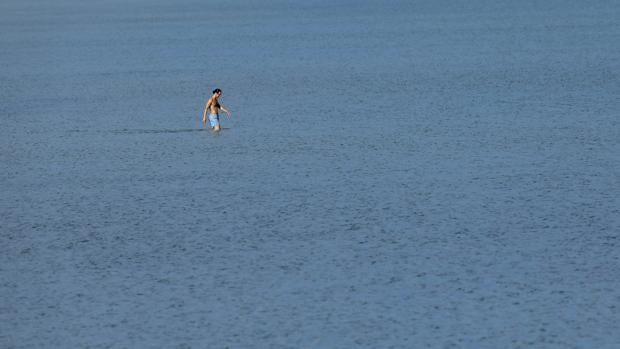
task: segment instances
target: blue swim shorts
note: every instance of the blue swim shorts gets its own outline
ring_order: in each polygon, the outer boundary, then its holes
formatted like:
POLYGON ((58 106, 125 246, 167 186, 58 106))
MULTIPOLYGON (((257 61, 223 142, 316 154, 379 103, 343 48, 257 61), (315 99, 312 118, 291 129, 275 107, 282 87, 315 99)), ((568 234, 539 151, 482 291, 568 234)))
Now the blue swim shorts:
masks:
POLYGON ((217 114, 209 114, 209 120, 212 128, 213 127, 217 126, 220 124, 219 119, 219 115, 217 114))

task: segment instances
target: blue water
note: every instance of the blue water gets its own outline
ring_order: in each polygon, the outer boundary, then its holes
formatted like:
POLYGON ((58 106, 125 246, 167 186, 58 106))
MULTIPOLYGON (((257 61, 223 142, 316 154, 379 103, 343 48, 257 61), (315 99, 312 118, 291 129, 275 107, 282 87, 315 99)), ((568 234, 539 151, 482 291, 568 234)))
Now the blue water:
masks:
POLYGON ((620 154, 620 39, 620 4, 613 1, 486 2, 386 1, 271 1, 265 4, 249 1, 28 1, 6 0, 0 3, 0 227, 0 348, 114 348, 131 347, 218 348, 618 348, 619 306, 620 154), (202 107, 213 89, 222 88, 221 103, 234 111, 219 135, 201 128, 202 107))

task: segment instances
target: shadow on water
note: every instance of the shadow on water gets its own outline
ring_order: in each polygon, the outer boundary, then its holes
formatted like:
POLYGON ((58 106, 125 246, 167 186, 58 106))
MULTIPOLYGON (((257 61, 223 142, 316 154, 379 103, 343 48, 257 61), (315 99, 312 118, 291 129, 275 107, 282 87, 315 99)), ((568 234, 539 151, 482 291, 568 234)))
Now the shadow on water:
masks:
POLYGON ((114 134, 172 134, 177 133, 200 132, 205 132, 210 130, 204 128, 197 129, 159 129, 161 130, 153 129, 131 129, 113 130, 108 132, 114 134))
MULTIPOLYGON (((210 132, 217 133, 219 132, 214 132, 210 129, 206 128, 199 128, 195 129, 131 129, 109 130, 72 130, 68 132, 75 133, 92 133, 115 134, 119 135, 128 134, 174 134, 179 133, 202 132, 210 132)), ((222 128, 222 131, 228 129, 226 128, 222 128)))

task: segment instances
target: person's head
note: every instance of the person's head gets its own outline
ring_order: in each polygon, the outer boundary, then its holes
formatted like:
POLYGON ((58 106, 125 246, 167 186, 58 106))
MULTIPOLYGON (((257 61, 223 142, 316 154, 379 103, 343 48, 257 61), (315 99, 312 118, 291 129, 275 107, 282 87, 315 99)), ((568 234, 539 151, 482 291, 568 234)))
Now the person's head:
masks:
POLYGON ((213 89, 213 94, 217 94, 218 96, 222 94, 222 93, 221 89, 217 88, 214 90, 213 89))

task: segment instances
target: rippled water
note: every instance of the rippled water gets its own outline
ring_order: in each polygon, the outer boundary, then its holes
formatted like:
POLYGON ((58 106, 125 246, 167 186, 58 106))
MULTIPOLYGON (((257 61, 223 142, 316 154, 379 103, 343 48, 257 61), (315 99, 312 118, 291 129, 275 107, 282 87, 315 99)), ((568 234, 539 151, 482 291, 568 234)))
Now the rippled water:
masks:
POLYGON ((327 1, 258 3, 242 0, 221 2, 177 1, 4 1, 0 5, 0 161, 0 219, 0 348, 60 347, 301 348, 614 348, 620 346, 619 323, 620 139, 618 112, 620 108, 620 6, 617 2, 544 2, 327 1), (201 128, 202 104, 216 86, 225 91, 220 102, 234 111, 218 135, 201 128))

